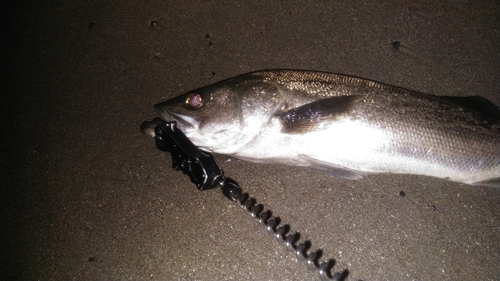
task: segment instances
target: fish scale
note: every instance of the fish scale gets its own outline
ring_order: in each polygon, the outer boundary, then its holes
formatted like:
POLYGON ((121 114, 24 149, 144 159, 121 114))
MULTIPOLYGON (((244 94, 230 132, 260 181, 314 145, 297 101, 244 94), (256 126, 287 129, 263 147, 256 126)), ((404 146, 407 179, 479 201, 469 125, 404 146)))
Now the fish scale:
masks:
MULTIPOLYGON (((470 97, 439 97, 357 77, 323 72, 288 70, 269 70, 240 75, 203 88, 192 91, 171 100, 155 105, 155 109, 165 121, 177 121, 179 127, 194 144, 207 151, 228 155, 249 161, 272 164, 276 163, 306 167, 344 178, 357 179, 371 173, 398 173, 430 176, 468 184, 500 187, 500 119, 482 112, 483 108, 474 106, 470 97)), ((487 100, 489 109, 494 108, 496 116, 500 116, 498 107, 487 100)))

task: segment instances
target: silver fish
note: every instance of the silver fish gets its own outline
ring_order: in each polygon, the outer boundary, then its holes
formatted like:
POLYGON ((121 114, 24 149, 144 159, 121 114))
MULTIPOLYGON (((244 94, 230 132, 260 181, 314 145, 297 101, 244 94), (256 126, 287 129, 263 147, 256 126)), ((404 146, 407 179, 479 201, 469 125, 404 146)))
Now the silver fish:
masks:
MULTIPOLYGON (((194 144, 207 151, 261 163, 275 163, 307 167, 329 173, 343 178, 358 179, 367 174, 382 173, 412 174, 430 176, 473 185, 500 187, 500 118, 471 109, 467 100, 458 98, 447 98, 426 94, 351 76, 320 72, 285 70, 271 70, 254 72, 226 80, 185 94, 162 103, 156 104, 154 108, 165 121, 177 121, 178 127, 194 144)), ((498 107, 490 102, 489 107, 499 112, 498 107)))

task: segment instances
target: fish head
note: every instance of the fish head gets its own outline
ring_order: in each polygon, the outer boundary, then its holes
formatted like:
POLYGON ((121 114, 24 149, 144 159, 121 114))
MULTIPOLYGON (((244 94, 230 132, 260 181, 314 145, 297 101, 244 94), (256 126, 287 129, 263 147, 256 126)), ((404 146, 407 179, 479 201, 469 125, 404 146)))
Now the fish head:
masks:
POLYGON ((276 87, 258 78, 237 77, 203 88, 192 91, 154 106, 160 117, 166 121, 176 121, 178 127, 194 144, 207 151, 224 154, 232 154, 256 137, 261 129, 278 110, 282 109, 285 104, 276 87))

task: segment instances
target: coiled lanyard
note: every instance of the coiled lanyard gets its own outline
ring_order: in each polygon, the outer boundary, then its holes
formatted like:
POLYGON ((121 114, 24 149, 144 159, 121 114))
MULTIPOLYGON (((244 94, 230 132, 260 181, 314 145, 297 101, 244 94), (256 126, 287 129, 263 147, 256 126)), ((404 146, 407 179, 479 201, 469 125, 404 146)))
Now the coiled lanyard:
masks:
POLYGON ((306 264, 307 268, 312 271, 317 271, 321 280, 344 280, 348 274, 348 269, 331 274, 330 272, 336 262, 332 258, 320 264, 318 260, 322 253, 320 249, 307 253, 311 246, 311 241, 306 241, 296 245, 296 243, 300 236, 298 232, 287 235, 290 231, 290 225, 280 225, 280 217, 272 216, 270 210, 263 211, 265 207, 261 204, 257 204, 255 199, 244 193, 239 185, 233 179, 226 177, 211 154, 201 150, 192 143, 176 126, 176 122, 166 122, 159 118, 156 118, 151 121, 146 121, 141 125, 141 129, 144 133, 154 137, 156 142, 156 148, 171 153, 173 168, 176 170, 180 170, 189 177, 199 190, 207 190, 219 187, 227 198, 238 203, 244 209, 254 218, 271 234, 292 253, 294 253, 299 261, 306 264))

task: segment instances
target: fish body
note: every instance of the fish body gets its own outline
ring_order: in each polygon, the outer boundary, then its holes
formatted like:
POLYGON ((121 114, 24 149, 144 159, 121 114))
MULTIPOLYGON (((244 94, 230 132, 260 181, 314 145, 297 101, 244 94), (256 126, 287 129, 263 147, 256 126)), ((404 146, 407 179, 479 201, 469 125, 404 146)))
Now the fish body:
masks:
POLYGON ((254 162, 283 164, 307 167, 345 178, 358 179, 367 174, 380 173, 391 173, 425 175, 473 185, 500 186, 500 119, 444 98, 356 77, 322 72, 283 70, 271 70, 254 72, 226 80, 188 93, 156 105, 155 109, 165 121, 177 121, 178 127, 194 144, 207 151, 227 155, 254 162))

